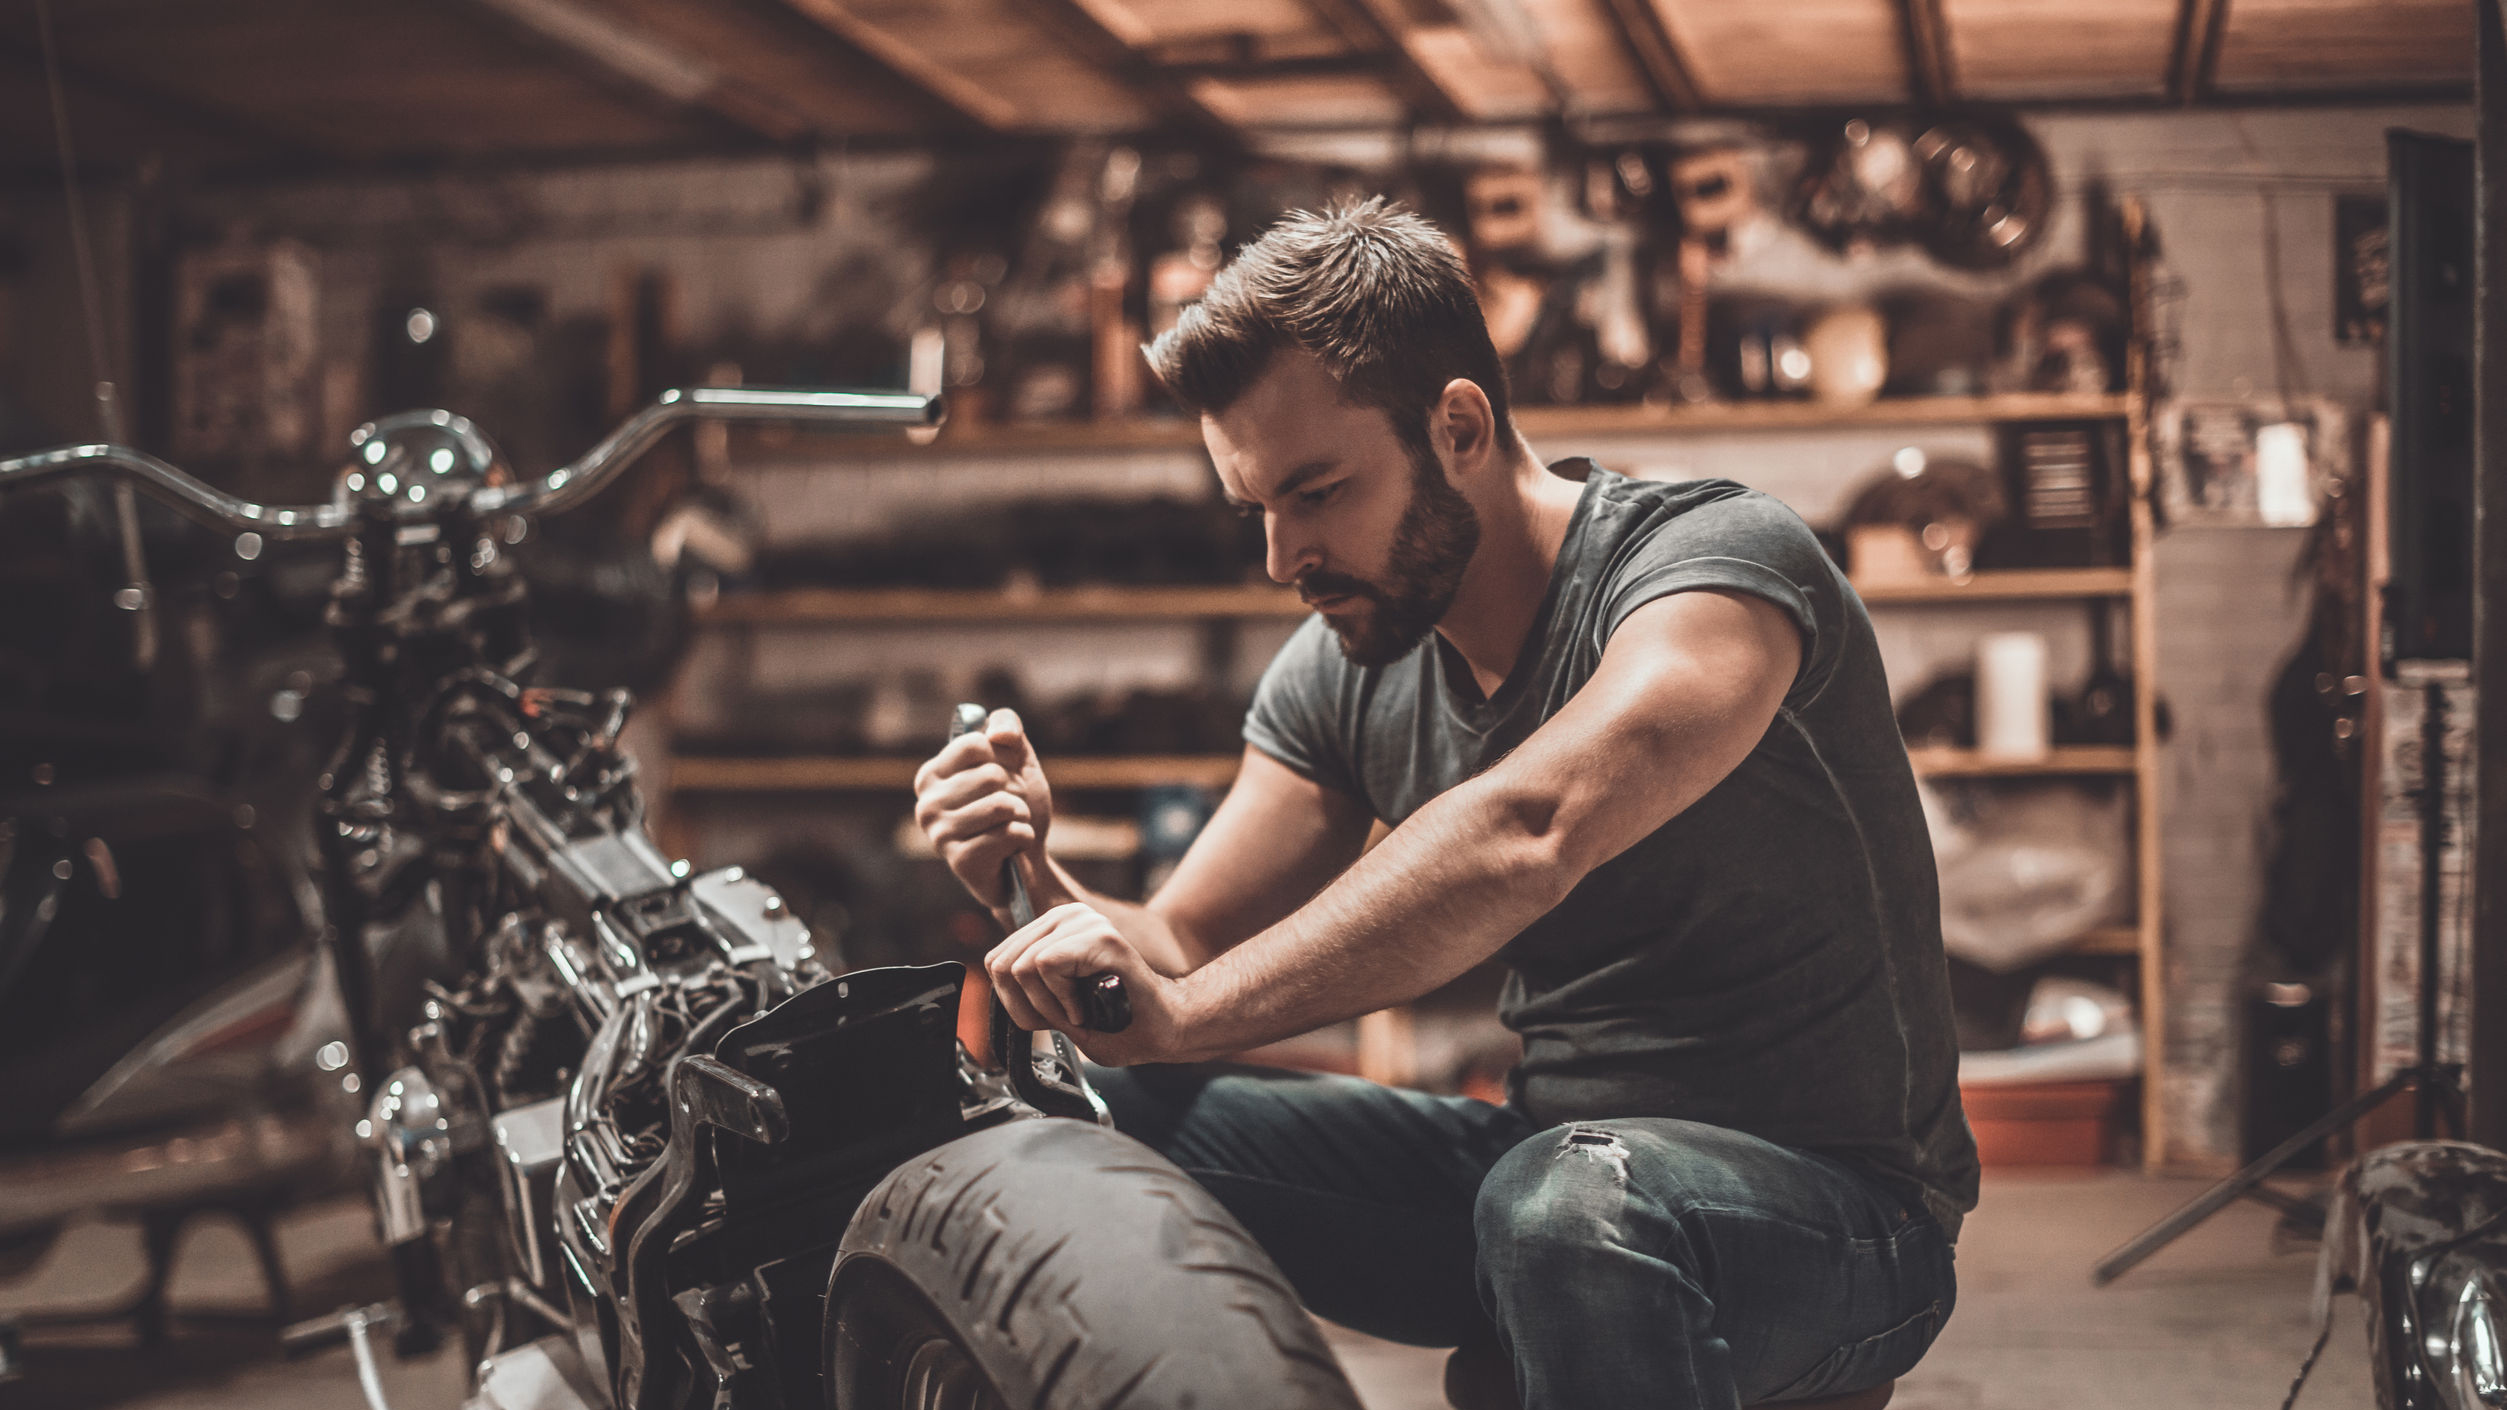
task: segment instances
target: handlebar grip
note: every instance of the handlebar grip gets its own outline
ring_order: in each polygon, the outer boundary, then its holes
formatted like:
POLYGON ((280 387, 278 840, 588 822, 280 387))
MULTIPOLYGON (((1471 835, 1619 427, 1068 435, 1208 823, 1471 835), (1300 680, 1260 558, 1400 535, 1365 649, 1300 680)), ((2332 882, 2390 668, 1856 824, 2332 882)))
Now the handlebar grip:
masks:
POLYGON ((1079 998, 1083 1023, 1090 1030, 1107 1033, 1120 1033, 1129 1027, 1133 1017, 1127 990, 1120 975, 1108 972, 1089 977, 1080 987, 1079 998))
MULTIPOLYGON (((1132 1022, 1131 1004, 1121 976, 1110 971, 1083 978, 1078 991, 1083 1025, 1094 1032, 1122 1033, 1132 1022)), ((1002 879, 1014 928, 1023 927, 1035 919, 1034 905, 1014 857, 1003 862, 1002 879)), ((954 708, 949 736, 951 740, 984 728, 990 712, 978 703, 961 703, 954 708)))

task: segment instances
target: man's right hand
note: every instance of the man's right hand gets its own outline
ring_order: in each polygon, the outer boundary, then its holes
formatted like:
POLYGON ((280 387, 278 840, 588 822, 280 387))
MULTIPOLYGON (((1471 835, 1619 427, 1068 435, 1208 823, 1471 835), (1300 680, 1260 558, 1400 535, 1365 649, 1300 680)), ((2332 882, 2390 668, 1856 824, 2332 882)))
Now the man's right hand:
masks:
POLYGON ((915 819, 957 878, 979 902, 997 911, 1009 902, 1002 883, 1002 863, 1024 853, 1040 873, 1051 816, 1050 789, 1014 711, 993 710, 984 730, 955 738, 917 770, 915 819))

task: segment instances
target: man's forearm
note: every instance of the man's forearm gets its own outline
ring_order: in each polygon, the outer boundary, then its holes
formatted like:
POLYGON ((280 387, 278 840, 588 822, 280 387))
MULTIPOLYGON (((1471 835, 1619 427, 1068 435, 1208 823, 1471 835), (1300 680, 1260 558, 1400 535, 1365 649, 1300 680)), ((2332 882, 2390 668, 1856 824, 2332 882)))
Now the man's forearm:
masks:
MULTIPOLYGON (((1151 966, 1169 977, 1182 977, 1200 966, 1204 952, 1165 918, 1145 905, 1110 898, 1080 884, 1059 862, 1048 858, 1044 866, 1028 868, 1035 910, 1039 915, 1055 906, 1075 902, 1084 903, 1103 913, 1151 966)), ((1006 929, 1013 928, 1006 908, 998 908, 995 913, 1006 929)))
POLYGON ((1268 929, 1190 972, 1183 985, 1192 1061, 1243 1050, 1418 997, 1470 969, 1563 899, 1578 874, 1561 845, 1555 808, 1489 775, 1451 791, 1423 808, 1306 905, 1268 929))

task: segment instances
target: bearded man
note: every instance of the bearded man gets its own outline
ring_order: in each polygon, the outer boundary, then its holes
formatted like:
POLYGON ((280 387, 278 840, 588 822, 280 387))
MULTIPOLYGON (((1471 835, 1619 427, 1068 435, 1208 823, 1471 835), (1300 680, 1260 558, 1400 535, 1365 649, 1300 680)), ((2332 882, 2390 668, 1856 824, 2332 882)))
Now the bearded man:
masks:
POLYGON ((1545 467, 1512 424, 1502 374, 1463 264, 1433 225, 1378 201, 1285 220, 1244 249, 1149 355, 1156 374, 1200 423, 1225 496, 1265 522, 1268 572, 1315 608, 1265 673, 1249 712, 1238 780, 1167 884, 1138 906, 1089 892, 1051 859, 1047 775, 1007 711, 920 769, 916 817, 971 893, 1001 911, 1003 863, 1016 861, 1045 911, 987 957, 991 982, 1022 1026, 1066 1031, 1097 1064, 1116 1122, 1200 1179, 1245 1223, 1319 1314, 1400 1342, 1477 1348, 1529 1410, 1655 1405, 1718 1409, 1880 1387, 1916 1363, 1953 1306, 1952 1241, 1977 1188, 1975 1152, 1960 1106, 1932 854, 1868 616, 1805 524, 1773 500, 1729 482, 1640 483, 1576 458, 1545 467), (1223 1056, 1418 997, 1494 956, 1509 969, 1499 1014, 1524 1042, 1505 1105, 1398 1090, 1349 1078, 1207 1065, 1223 1056), (1135 1018, 1120 1035, 1084 1028, 1075 985, 1104 971, 1124 978, 1135 1018))

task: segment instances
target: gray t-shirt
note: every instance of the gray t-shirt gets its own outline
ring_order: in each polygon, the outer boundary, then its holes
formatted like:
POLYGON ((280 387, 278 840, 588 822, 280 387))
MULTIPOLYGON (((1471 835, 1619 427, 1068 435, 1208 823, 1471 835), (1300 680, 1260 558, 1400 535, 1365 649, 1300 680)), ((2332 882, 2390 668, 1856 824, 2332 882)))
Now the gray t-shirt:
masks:
POLYGON ((1933 854, 1866 609, 1801 519, 1772 498, 1727 481, 1641 482, 1572 459, 1551 468, 1585 484, 1540 608, 1513 671, 1487 699, 1441 635, 1380 669, 1351 666, 1321 618, 1305 621, 1266 671, 1246 720, 1246 740, 1305 777, 1360 799, 1390 825, 1497 762, 1563 706, 1594 673, 1613 630, 1641 604, 1686 589, 1738 590, 1775 603, 1803 633, 1800 670, 1767 734, 1732 773, 1684 811, 1591 874, 1498 953, 1510 970, 1499 1016, 1525 1040, 1510 1099, 1542 1125, 1630 1116, 1690 1118, 1856 1161, 1922 1200, 1953 1237, 1978 1188, 1976 1151, 1961 1108, 1933 854))

